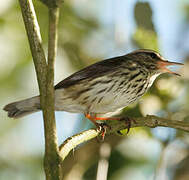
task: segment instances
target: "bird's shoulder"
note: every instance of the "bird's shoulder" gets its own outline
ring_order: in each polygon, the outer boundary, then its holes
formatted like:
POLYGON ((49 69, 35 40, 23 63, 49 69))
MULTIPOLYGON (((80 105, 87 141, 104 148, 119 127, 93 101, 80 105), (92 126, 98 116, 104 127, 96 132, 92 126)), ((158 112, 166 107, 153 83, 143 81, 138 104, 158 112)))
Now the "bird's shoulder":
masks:
POLYGON ((104 75, 115 70, 122 65, 123 62, 128 60, 130 59, 126 56, 117 56, 119 57, 115 57, 108 59, 103 60, 89 66, 77 72, 76 72, 70 76, 58 83, 55 87, 55 89, 67 88, 78 83, 80 81, 88 79, 93 79, 104 75))

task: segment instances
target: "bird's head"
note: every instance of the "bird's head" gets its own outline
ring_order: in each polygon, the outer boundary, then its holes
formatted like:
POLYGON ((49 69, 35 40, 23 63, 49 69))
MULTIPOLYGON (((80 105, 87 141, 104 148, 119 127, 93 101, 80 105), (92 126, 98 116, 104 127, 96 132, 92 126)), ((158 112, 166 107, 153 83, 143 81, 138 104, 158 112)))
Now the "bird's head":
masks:
POLYGON ((147 69, 153 74, 157 74, 168 73, 176 75, 180 75, 179 74, 168 69, 167 66, 176 65, 184 65, 181 63, 168 61, 161 56, 158 52, 151 50, 143 49, 138 50, 134 51, 131 53, 127 55, 136 61, 136 62, 147 69))

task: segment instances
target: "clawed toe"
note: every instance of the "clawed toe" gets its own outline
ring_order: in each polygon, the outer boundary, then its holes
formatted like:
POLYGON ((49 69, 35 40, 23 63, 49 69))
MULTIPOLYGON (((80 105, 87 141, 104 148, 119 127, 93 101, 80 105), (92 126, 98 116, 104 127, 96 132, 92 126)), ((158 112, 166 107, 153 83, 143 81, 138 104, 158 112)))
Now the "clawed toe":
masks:
MULTIPOLYGON (((129 133, 131 126, 131 122, 137 123, 136 122, 135 120, 130 118, 131 117, 123 117, 119 119, 121 120, 119 121, 125 121, 125 123, 127 126, 127 135, 129 133)), ((120 131, 117 133, 122 133, 120 131)))
POLYGON ((105 123, 99 123, 97 127, 98 129, 101 133, 102 140, 104 140, 105 134, 106 136, 107 128, 111 129, 111 127, 105 123))

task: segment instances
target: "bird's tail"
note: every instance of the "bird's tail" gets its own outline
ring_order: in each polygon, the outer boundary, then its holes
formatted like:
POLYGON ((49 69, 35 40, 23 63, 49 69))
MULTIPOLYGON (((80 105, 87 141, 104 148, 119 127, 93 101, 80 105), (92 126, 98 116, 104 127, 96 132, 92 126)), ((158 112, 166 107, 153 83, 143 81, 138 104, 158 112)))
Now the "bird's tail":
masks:
POLYGON ((19 118, 24 116, 35 112, 40 110, 40 100, 39 96, 34 97, 30 98, 24 100, 11 103, 5 106, 3 109, 4 110, 8 112, 8 117, 15 118, 19 118))

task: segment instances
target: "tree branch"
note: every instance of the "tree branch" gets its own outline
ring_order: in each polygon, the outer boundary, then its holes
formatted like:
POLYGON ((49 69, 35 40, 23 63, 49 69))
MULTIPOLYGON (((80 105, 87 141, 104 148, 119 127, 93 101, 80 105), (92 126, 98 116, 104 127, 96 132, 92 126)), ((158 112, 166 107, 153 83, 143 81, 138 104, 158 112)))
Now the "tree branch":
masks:
MULTIPOLYGON (((168 127, 177 129, 189 132, 189 122, 180 121, 176 120, 171 120, 164 118, 159 117, 151 115, 149 115, 145 117, 135 118, 131 121, 131 128, 138 127, 147 127, 154 128, 160 126, 164 127, 168 127)), ((67 139, 64 143, 59 146, 60 154, 62 158, 62 162, 63 161, 70 151, 76 147, 78 145, 93 138, 97 137, 100 133, 101 132, 97 129, 90 129, 75 135, 67 139)), ((108 126, 110 126, 110 128, 107 128, 106 136, 107 135, 108 135, 127 128, 127 124, 126 121, 117 121, 113 120, 115 121, 106 121, 108 126)))
POLYGON ((60 145, 59 149, 61 158, 62 158, 62 162, 64 160, 67 155, 68 155, 70 151, 76 147, 78 145, 96 137, 100 134, 100 131, 97 129, 91 129, 84 131, 80 133, 68 138, 64 143, 60 145))
POLYGON ((44 112, 44 116, 45 138, 45 155, 44 164, 46 175, 46 179, 60 179, 61 177, 61 166, 59 152, 58 148, 57 135, 55 116, 54 109, 54 64, 56 55, 57 47, 57 30, 59 15, 59 10, 58 6, 53 8, 48 8, 49 18, 49 33, 48 38, 49 36, 48 45, 48 59, 47 72, 46 93, 46 98, 44 112))
POLYGON ((49 37, 48 60, 48 65, 46 62, 44 51, 42 47, 41 41, 41 37, 38 24, 33 5, 32 0, 19 0, 22 13, 28 38, 37 75, 40 93, 40 98, 41 108, 43 111, 44 124, 45 134, 45 160, 44 164, 45 168, 46 179, 51 180, 61 179, 61 164, 58 147, 57 141, 57 137, 54 110, 54 64, 57 46, 57 27, 59 15, 59 8, 57 7, 57 3, 59 0, 56 1, 52 0, 51 6, 54 2, 56 5, 47 8, 49 9, 49 37))
POLYGON ((40 29, 38 24, 35 12, 32 1, 30 0, 19 0, 20 5, 25 26, 28 38, 31 51, 34 63, 37 76, 38 83, 41 97, 41 105, 43 108, 45 99, 45 93, 42 92, 46 92, 46 79, 47 67, 45 55, 44 51, 42 47, 42 42, 40 33, 40 29))

